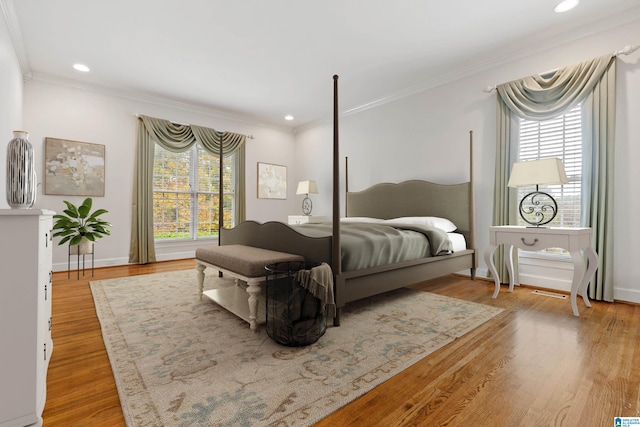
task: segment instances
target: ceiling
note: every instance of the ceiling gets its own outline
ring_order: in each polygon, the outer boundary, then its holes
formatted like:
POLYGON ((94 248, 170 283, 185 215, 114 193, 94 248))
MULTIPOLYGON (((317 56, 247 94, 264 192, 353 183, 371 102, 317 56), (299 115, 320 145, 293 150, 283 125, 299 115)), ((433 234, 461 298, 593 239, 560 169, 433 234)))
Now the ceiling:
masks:
POLYGON ((259 123, 298 128, 328 118, 332 109, 332 75, 340 75, 340 107, 342 111, 355 110, 427 88, 465 72, 508 60, 524 52, 551 46, 572 37, 615 25, 629 16, 639 17, 639 0, 582 0, 577 9, 558 15, 552 10, 559 0, 395 0, 120 0, 98 1, 76 0, 0 0, 24 75, 29 78, 96 87, 132 96, 184 104, 259 123), (79 62, 91 67, 90 73, 81 73, 71 67, 79 62), (283 119, 288 113, 296 117, 291 122, 283 119))

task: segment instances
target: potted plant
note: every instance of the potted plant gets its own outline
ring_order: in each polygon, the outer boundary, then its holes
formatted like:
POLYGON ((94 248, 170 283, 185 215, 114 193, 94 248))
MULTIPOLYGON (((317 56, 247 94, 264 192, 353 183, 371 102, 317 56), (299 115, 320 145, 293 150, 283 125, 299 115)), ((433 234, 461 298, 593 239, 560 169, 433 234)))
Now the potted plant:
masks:
POLYGON ((58 244, 61 245, 68 241, 73 254, 81 254, 92 253, 92 243, 106 235, 110 235, 109 229, 112 225, 99 217, 108 211, 104 209, 98 209, 91 213, 92 202, 92 198, 86 198, 80 206, 76 206, 68 201, 64 201, 67 207, 63 212, 65 214, 57 214, 52 217, 56 220, 53 227, 53 237, 62 237, 58 244))

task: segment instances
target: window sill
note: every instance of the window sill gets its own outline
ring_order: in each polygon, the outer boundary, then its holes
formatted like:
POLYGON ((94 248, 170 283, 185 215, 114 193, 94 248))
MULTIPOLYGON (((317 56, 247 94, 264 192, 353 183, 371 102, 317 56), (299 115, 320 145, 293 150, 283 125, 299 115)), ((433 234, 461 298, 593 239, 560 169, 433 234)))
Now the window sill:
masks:
POLYGON ((160 240, 154 240, 156 247, 188 247, 196 245, 209 245, 218 243, 218 237, 213 237, 211 238, 201 238, 197 240, 191 239, 182 239, 160 240))

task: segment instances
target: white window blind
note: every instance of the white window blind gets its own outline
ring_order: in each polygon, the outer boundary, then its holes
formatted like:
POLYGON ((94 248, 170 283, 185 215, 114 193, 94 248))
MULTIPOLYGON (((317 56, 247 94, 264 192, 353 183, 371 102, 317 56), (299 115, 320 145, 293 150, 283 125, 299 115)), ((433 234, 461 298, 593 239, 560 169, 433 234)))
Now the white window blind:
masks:
MULTIPOLYGON (((153 193, 154 239, 159 240, 168 240, 212 238, 218 236, 219 195, 219 158, 211 155, 197 144, 188 151, 177 153, 169 151, 157 145, 155 149, 153 177, 153 193)), ((235 202, 234 187, 234 156, 226 156, 223 160, 223 183, 224 227, 232 227, 234 223, 235 202)))
MULTIPOLYGON (((531 160, 556 157, 562 160, 570 184, 558 185, 540 186, 540 190, 552 195, 558 204, 558 213, 549 226, 576 227, 580 226, 581 206, 582 156, 581 104, 566 113, 552 119, 542 121, 520 120, 519 161, 531 160)), ((518 201, 529 192, 533 191, 536 187, 519 187, 518 192, 518 201)), ((518 216, 519 225, 527 225, 522 219, 518 216)))

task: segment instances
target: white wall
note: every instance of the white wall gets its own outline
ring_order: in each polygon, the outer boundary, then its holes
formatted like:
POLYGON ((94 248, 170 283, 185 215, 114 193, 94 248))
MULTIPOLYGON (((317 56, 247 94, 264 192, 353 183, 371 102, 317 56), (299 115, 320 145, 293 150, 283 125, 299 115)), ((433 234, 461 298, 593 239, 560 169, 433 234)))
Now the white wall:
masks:
POLYGON ((0 132, 0 172, 0 209, 10 208, 6 200, 6 145, 13 136, 13 130, 22 130, 23 92, 23 80, 19 64, 4 20, 0 18, 0 132))
MULTIPOLYGON (((492 220, 492 210, 496 131, 496 93, 486 94, 482 88, 568 65, 618 50, 626 45, 640 43, 640 20, 635 22, 521 58, 505 64, 370 110, 342 117, 340 125, 341 157, 349 156, 349 184, 351 190, 358 190, 380 181, 398 181, 410 178, 426 179, 445 183, 466 180, 468 160, 467 149, 468 131, 473 129, 475 144, 474 153, 477 212, 477 244, 481 254, 488 243, 488 229, 492 220)), ((615 262, 614 267, 615 299, 640 302, 640 255, 637 242, 640 238, 640 226, 633 216, 640 211, 640 200, 637 196, 640 179, 640 119, 640 50, 631 56, 619 56, 616 140, 615 262)), ((324 124, 311 129, 300 131, 296 137, 299 161, 309 175, 315 175, 323 187, 330 185, 331 149, 326 147, 331 138, 331 124, 324 124)), ((314 204, 317 214, 331 215, 331 191, 322 191, 314 204)), ((481 275, 486 273, 486 264, 480 259, 481 275)))
MULTIPOLYGON (((128 263, 133 173, 137 127, 137 120, 134 114, 139 114, 251 135, 255 138, 247 140, 246 161, 247 179, 247 218, 260 221, 275 220, 285 221, 296 205, 293 175, 288 178, 288 200, 258 200, 256 187, 257 162, 270 162, 294 167, 294 136, 292 131, 220 117, 204 111, 179 105, 159 104, 97 91, 90 88, 78 88, 50 82, 31 80, 24 85, 24 127, 28 131, 36 153, 39 182, 43 181, 44 139, 51 137, 106 145, 106 180, 104 197, 94 197, 94 207, 106 208, 109 212, 104 217, 113 224, 112 234, 100 240, 96 247, 96 266, 124 264, 128 263)), ((156 245, 158 260, 193 256, 195 246, 188 242, 180 244, 156 245)), ((82 197, 44 195, 41 185, 35 207, 61 211, 64 207, 63 200, 81 203, 82 197)), ((54 270, 67 270, 67 245, 54 247, 54 270)))

